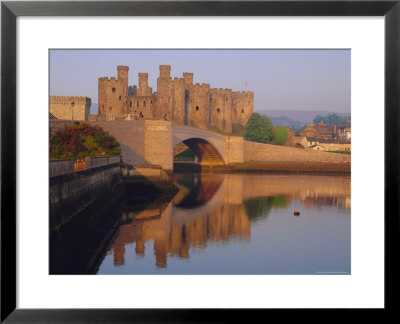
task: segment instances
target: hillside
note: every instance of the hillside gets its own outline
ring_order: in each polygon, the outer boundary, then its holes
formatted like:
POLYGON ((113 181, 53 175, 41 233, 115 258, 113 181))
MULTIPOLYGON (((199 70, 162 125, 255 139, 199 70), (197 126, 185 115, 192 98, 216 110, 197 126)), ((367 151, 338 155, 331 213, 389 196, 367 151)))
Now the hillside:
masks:
POLYGON ((303 125, 301 122, 295 121, 293 119, 286 117, 282 116, 278 117, 271 117, 268 115, 264 115, 268 117, 269 117, 271 121, 274 126, 277 125, 284 127, 292 127, 299 128, 303 126, 303 125))
POLYGON ((269 117, 274 125, 287 126, 301 127, 302 126, 313 122, 313 120, 317 115, 326 116, 329 114, 336 114, 342 117, 350 116, 350 113, 342 113, 323 111, 316 111, 318 110, 313 111, 293 110, 261 110, 256 112, 262 115, 269 117))

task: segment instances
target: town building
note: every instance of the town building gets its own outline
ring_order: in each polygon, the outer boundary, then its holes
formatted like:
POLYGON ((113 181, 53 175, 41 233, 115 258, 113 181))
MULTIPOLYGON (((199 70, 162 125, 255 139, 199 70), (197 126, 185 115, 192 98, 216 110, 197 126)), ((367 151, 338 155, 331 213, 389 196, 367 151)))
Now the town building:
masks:
POLYGON ((344 141, 350 142, 351 138, 351 126, 347 125, 348 126, 325 125, 323 120, 316 125, 310 124, 305 127, 303 131, 299 134, 301 137, 314 138, 333 141, 339 141, 346 142, 344 141))
POLYGON ((307 137, 306 139, 308 144, 307 148, 310 148, 315 150, 334 151, 340 151, 351 152, 351 142, 349 141, 332 140, 320 139, 322 138, 307 137))

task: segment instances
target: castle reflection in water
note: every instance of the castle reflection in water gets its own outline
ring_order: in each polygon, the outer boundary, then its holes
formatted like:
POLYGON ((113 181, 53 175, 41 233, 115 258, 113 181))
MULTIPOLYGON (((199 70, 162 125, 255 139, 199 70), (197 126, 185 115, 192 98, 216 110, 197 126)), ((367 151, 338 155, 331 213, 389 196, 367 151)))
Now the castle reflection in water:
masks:
POLYGON ((126 247, 134 242, 136 255, 142 256, 146 253, 154 253, 156 268, 166 268, 168 263, 167 257, 190 258, 190 248, 204 249, 211 244, 225 244, 229 241, 239 241, 245 243, 251 240, 251 224, 267 217, 270 212, 277 209, 283 209, 293 216, 293 210, 289 208, 292 202, 300 200, 302 208, 300 217, 305 216, 310 208, 324 208, 331 207, 340 210, 349 211, 351 207, 351 196, 350 177, 323 176, 253 175, 221 174, 203 174, 199 175, 175 174, 175 184, 180 190, 171 202, 152 201, 146 208, 126 205, 121 214, 121 224, 115 240, 109 248, 108 255, 112 254, 114 266, 120 266, 125 264, 126 258, 135 257, 126 253, 126 247), (153 251, 146 251, 144 243, 153 241, 153 251))

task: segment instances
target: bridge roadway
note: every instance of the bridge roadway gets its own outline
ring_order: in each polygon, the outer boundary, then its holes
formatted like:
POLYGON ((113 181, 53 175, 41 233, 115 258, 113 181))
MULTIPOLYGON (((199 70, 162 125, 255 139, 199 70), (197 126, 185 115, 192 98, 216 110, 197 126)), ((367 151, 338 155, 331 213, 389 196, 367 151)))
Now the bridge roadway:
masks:
POLYGON ((91 121, 90 123, 103 127, 107 131, 114 136, 121 146, 121 152, 123 161, 130 165, 144 166, 145 165, 159 165, 165 170, 169 171, 173 169, 173 147, 182 142, 192 149, 198 157, 200 164, 211 165, 219 165, 243 162, 244 158, 243 137, 235 136, 225 136, 206 130, 187 126, 175 125, 168 121, 152 120, 141 120, 125 121, 91 121))

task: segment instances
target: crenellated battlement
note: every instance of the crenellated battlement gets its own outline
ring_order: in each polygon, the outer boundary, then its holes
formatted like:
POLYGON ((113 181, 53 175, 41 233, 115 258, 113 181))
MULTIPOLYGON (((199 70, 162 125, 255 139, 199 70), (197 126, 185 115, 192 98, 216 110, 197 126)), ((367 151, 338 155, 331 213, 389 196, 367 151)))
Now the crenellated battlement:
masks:
POLYGON ((101 82, 104 83, 112 81, 114 82, 118 82, 122 81, 115 78, 117 77, 102 77, 98 79, 100 83, 101 82))
POLYGON ((225 95, 230 96, 232 95, 232 91, 231 89, 217 88, 219 89, 215 88, 210 90, 212 91, 211 92, 215 95, 225 95))
POLYGON ((254 92, 250 91, 236 91, 232 93, 235 97, 237 97, 242 96, 251 98, 254 97, 254 92))
POLYGON ((57 103, 68 104, 72 103, 72 102, 76 104, 78 103, 82 103, 86 104, 87 102, 91 102, 91 98, 82 96, 50 96, 50 103, 57 103))
POLYGON ((128 66, 118 66, 118 78, 112 77, 101 77, 98 82, 99 92, 99 114, 113 115, 119 118, 126 118, 142 119, 161 119, 174 122, 179 125, 190 125, 206 129, 215 127, 228 133, 232 131, 232 123, 236 122, 245 125, 253 110, 254 93, 250 91, 236 91, 226 88, 211 88, 210 83, 193 82, 194 72, 184 72, 181 77, 171 77, 171 65, 159 65, 159 75, 157 79, 157 87, 155 95, 153 95, 152 88, 148 86, 148 73, 142 72, 138 73, 139 84, 135 92, 128 90, 128 66))
POLYGON ((184 84, 184 79, 182 78, 174 77, 173 82, 177 84, 184 84))

